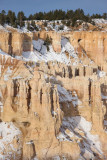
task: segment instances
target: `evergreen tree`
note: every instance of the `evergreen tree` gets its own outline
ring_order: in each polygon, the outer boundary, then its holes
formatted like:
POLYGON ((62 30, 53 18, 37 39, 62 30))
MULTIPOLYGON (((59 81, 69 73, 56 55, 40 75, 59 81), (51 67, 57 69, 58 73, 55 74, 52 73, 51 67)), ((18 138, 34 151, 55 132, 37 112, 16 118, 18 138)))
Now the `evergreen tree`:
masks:
POLYGON ((68 23, 66 25, 69 27, 71 25, 71 21, 70 20, 66 22, 68 23))
POLYGON ((2 12, 0 14, 0 24, 3 25, 5 24, 5 19, 6 21, 5 13, 6 13, 3 9, 2 12))
POLYGON ((52 43, 52 38, 49 38, 48 34, 44 42, 44 45, 46 45, 48 52, 49 50, 49 45, 53 44, 52 43))
POLYGON ((66 14, 66 19, 72 19, 73 18, 73 14, 74 14, 73 10, 68 10, 66 14))
POLYGON ((17 18, 19 26, 20 26, 20 28, 24 26, 24 20, 26 19, 24 15, 24 12, 20 11, 21 12, 18 12, 17 18))
POLYGON ((47 22, 45 20, 44 25, 46 28, 47 26, 47 22))
POLYGON ((66 21, 64 20, 61 21, 63 25, 66 25, 66 21))
MULTIPOLYGON (((58 23, 57 24, 59 24, 58 20, 62 20, 63 25, 65 25, 70 26, 71 20, 72 22, 72 26, 75 26, 76 25, 76 21, 79 20, 80 20, 91 23, 93 18, 102 18, 107 19, 107 13, 101 14, 103 15, 99 14, 93 14, 91 17, 89 14, 87 15, 86 16, 83 10, 79 8, 79 9, 74 10, 76 11, 71 10, 67 10, 67 12, 64 11, 60 9, 61 10, 57 10, 57 9, 53 11, 50 11, 46 13, 47 12, 41 12, 33 14, 35 15, 30 14, 28 18, 25 17, 24 12, 20 11, 17 16, 17 20, 16 17, 15 13, 10 10, 9 9, 7 16, 6 13, 3 9, 2 12, 0 14, 0 24, 3 25, 6 23, 14 27, 18 27, 16 26, 19 25, 21 29, 22 26, 24 26, 24 20, 28 19, 32 21, 31 24, 30 28, 38 30, 38 29, 33 20, 49 20, 49 21, 53 20, 57 20, 58 23), (66 24, 66 20, 68 20, 67 22, 66 24)), ((45 21, 44 25, 47 26, 47 24, 45 21)), ((53 24, 53 28, 55 25, 55 24, 53 24)))
POLYGON ((103 13, 103 16, 102 17, 107 20, 107 13, 103 13))
POLYGON ((72 26, 73 28, 76 24, 76 20, 78 20, 74 17, 72 20, 72 26))
POLYGON ((28 18, 29 20, 33 20, 34 17, 31 13, 28 18))
POLYGON ((15 12, 13 12, 10 10, 9 10, 7 15, 6 18, 6 23, 11 24, 13 26, 17 25, 15 24, 16 18, 15 12))
POLYGON ((64 28, 63 24, 62 26, 61 24, 58 29, 59 30, 63 30, 64 28))

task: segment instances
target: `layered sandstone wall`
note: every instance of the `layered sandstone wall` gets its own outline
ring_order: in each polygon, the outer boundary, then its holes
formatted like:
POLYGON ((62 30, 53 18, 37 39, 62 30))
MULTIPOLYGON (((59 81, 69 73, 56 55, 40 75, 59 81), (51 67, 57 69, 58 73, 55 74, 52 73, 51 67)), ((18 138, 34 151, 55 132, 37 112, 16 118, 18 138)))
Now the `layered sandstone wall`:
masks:
POLYGON ((4 51, 5 52, 10 54, 11 52, 11 44, 8 42, 11 41, 11 36, 9 32, 7 31, 5 31, 1 30, 0 33, 0 49, 4 51))
POLYGON ((73 32, 66 34, 65 32, 64 35, 66 37, 68 37, 71 43, 74 47, 76 51, 81 52, 80 49, 84 51, 84 53, 86 53, 88 57, 94 61, 97 65, 101 67, 106 71, 107 71, 106 63, 107 57, 107 34, 106 32, 94 31, 86 32, 88 31, 84 31, 80 32, 73 32))
POLYGON ((14 55, 21 56, 22 54, 22 52, 33 51, 32 39, 33 37, 32 33, 26 33, 14 32, 13 31, 12 36, 11 40, 12 38, 11 43, 12 49, 11 53, 14 55))
POLYGON ((33 47, 32 42, 33 34, 31 33, 22 33, 15 31, 1 31, 0 34, 0 49, 5 52, 9 54, 10 55, 12 55, 21 56, 23 51, 25 52, 29 51, 33 51, 33 47))
POLYGON ((78 51, 80 55, 82 51, 83 52, 86 53, 88 57, 92 59, 98 66, 100 66, 106 70, 107 70, 106 64, 107 56, 107 44, 106 46, 107 40, 107 33, 105 32, 93 31, 95 32, 88 32, 84 31, 80 32, 59 33, 52 31, 48 31, 50 32, 43 31, 31 33, 25 33, 15 32, 11 32, 3 31, 5 32, 0 32, 1 36, 0 37, 0 48, 5 52, 9 54, 18 55, 22 55, 22 52, 25 51, 33 51, 33 49, 32 40, 36 40, 39 38, 43 39, 44 40, 46 39, 47 35, 51 38, 52 38, 52 44, 54 51, 60 53, 61 51, 61 36, 63 36, 69 38, 70 42, 73 46, 75 49, 75 51, 78 51))
POLYGON ((57 33, 53 31, 45 32, 47 31, 40 31, 42 32, 34 33, 34 40, 38 40, 36 39, 40 38, 45 40, 47 36, 47 35, 52 38, 52 44, 55 52, 61 52, 61 37, 64 36, 64 37, 69 38, 70 42, 78 53, 81 54, 82 52, 86 53, 88 57, 94 61, 97 65, 101 67, 105 70, 107 70, 106 64, 107 54, 107 32, 93 31, 88 32, 90 31, 73 32, 61 33, 57 33))

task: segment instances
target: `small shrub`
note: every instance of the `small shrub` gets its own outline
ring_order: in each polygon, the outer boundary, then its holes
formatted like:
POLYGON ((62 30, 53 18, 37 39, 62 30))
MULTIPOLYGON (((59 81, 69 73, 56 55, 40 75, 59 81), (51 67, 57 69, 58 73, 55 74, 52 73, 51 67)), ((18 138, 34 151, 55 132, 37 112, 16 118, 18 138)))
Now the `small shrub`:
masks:
POLYGON ((61 24, 59 27, 59 30, 63 30, 64 28, 63 24, 62 26, 61 24))
POLYGON ((53 28, 55 28, 55 21, 53 24, 53 28))
POLYGON ((53 44, 52 43, 52 38, 47 35, 47 36, 44 42, 44 46, 45 44, 47 48, 47 51, 49 51, 49 45, 53 44))
POLYGON ((66 25, 69 27, 71 25, 71 21, 70 20, 66 22, 68 23, 66 25))
POLYGON ((47 26, 47 22, 45 20, 44 25, 46 28, 47 26))

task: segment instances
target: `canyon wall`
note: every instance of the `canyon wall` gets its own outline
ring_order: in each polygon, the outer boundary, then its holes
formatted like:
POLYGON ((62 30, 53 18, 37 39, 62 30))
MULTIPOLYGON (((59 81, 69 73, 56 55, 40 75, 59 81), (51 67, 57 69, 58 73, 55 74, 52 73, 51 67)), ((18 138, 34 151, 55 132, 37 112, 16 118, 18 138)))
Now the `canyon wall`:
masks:
POLYGON ((13 128, 15 132, 15 136, 11 139, 11 143, 8 139, 10 134, 7 132, 7 144, 5 141, 5 136, 0 129, 0 147, 2 143, 6 147, 0 150, 0 155, 4 156, 5 159, 30 160, 36 158, 40 160, 47 159, 55 159, 57 156, 61 159, 65 158, 69 160, 77 160, 82 157, 86 159, 91 159, 91 158, 99 160, 101 159, 103 160, 107 158, 107 142, 104 140, 107 139, 106 126, 107 116, 107 107, 106 103, 107 95, 106 88, 107 76, 100 78, 95 72, 95 68, 89 66, 85 66, 85 73, 84 71, 84 67, 72 66, 68 66, 64 64, 56 62, 52 62, 44 63, 46 62, 37 63, 35 67, 30 67, 28 62, 19 61, 9 56, 0 55, 0 64, 1 72, 0 79, 0 125, 9 129, 13 134, 13 128), (14 147, 7 148, 12 145, 14 147))
POLYGON ((81 54, 81 52, 82 52, 86 53, 89 58, 93 60, 96 64, 106 71, 107 71, 106 63, 107 55, 107 32, 93 31, 88 32, 90 31, 72 32, 63 33, 57 32, 59 33, 52 31, 47 32, 45 31, 40 31, 42 32, 34 33, 33 39, 36 40, 39 38, 46 40, 47 35, 52 38, 52 44, 55 52, 61 52, 61 37, 63 36, 69 39, 70 41, 70 42, 78 53, 81 54))
POLYGON ((32 33, 26 33, 15 32, 11 33, 11 42, 10 43, 12 48, 11 53, 12 54, 17 56, 21 56, 22 54, 22 52, 33 51, 32 39, 33 37, 32 33))
POLYGON ((12 52, 10 52, 11 50, 11 46, 9 42, 10 40, 10 33, 7 31, 5 31, 1 30, 0 33, 0 49, 9 54, 12 52))
POLYGON ((83 52, 99 66, 106 71, 107 71, 107 67, 106 63, 107 59, 107 44, 106 46, 107 40, 107 33, 105 32, 96 31, 92 32, 93 31, 87 32, 88 31, 77 32, 59 33, 52 31, 48 31, 50 32, 43 31, 31 33, 9 32, 11 31, 1 31, 0 34, 0 49, 1 49, 5 52, 11 55, 13 54, 14 55, 21 56, 23 51, 25 52, 29 51, 33 51, 33 49, 32 40, 36 40, 39 38, 43 39, 44 40, 46 39, 47 35, 51 38, 52 38, 52 44, 54 51, 60 53, 61 51, 61 37, 63 36, 67 38, 69 38, 70 42, 78 53, 81 54, 81 52, 83 52))
POLYGON ((5 52, 9 54, 10 55, 12 55, 21 56, 23 51, 25 52, 29 51, 33 51, 32 39, 33 37, 32 33, 21 33, 16 31, 12 32, 14 31, 10 31, 4 30, 5 31, 1 31, 0 34, 0 49, 5 52))
POLYGON ((66 37, 68 37, 71 43, 74 47, 77 52, 80 53, 81 51, 85 51, 83 52, 86 53, 89 58, 93 60, 96 64, 106 71, 107 71, 107 67, 106 63, 107 59, 107 34, 106 32, 94 31, 95 32, 91 31, 89 32, 85 31, 81 31, 83 32, 73 32, 66 34, 67 33, 62 34, 66 37))

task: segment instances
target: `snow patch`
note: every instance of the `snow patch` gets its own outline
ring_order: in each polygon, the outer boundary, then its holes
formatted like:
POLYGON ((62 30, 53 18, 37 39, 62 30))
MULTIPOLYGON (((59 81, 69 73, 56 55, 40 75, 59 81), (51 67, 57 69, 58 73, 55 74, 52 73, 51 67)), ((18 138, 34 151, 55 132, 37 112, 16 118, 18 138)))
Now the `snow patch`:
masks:
POLYGON ((101 78, 106 76, 106 72, 102 71, 99 71, 98 69, 98 77, 100 77, 101 78))
MULTIPOLYGON (((84 117, 80 116, 77 116, 73 117, 64 117, 63 120, 62 124, 62 128, 66 128, 70 130, 72 134, 73 131, 73 133, 77 132, 77 130, 78 128, 80 133, 81 131, 83 132, 85 136, 83 136, 85 140, 84 143, 87 147, 89 151, 90 149, 90 147, 94 147, 99 154, 102 154, 103 153, 101 149, 101 145, 99 140, 99 136, 97 135, 92 135, 90 132, 92 128, 92 123, 87 121, 84 117)), ((78 134, 77 135, 78 137, 78 134)))
POLYGON ((76 107, 77 105, 81 105, 83 103, 78 99, 78 97, 75 91, 75 93, 73 92, 73 95, 72 95, 72 92, 71 91, 68 91, 60 85, 57 85, 58 93, 59 94, 59 100, 60 102, 72 102, 73 106, 76 107), (74 96, 73 96, 74 95, 74 96))
POLYGON ((18 150, 16 149, 12 143, 12 142, 14 139, 15 138, 16 138, 18 142, 19 140, 22 135, 21 131, 11 122, 1 122, 0 125, 0 138, 1 136, 0 141, 0 159, 5 158, 3 159, 8 159, 13 153, 11 152, 16 152, 20 154, 20 152, 21 146, 19 146, 18 150), (10 152, 6 152, 6 155, 2 155, 2 153, 6 151, 7 148, 8 150, 8 147, 10 152))
POLYGON ((92 21, 93 21, 97 24, 107 24, 107 20, 103 19, 104 18, 100 18, 98 19, 92 19, 92 21))
POLYGON ((72 46, 67 38, 62 37, 61 41, 62 51, 62 52, 66 52, 65 51, 69 53, 69 55, 73 57, 74 58, 78 58, 76 54, 73 46, 72 46))

